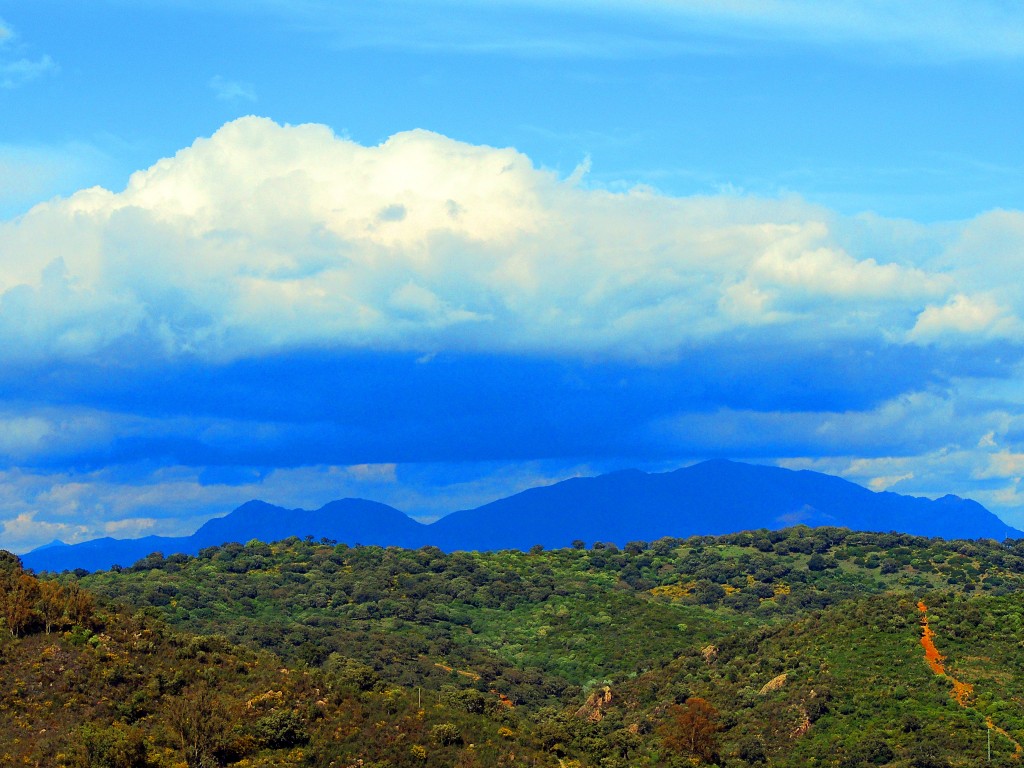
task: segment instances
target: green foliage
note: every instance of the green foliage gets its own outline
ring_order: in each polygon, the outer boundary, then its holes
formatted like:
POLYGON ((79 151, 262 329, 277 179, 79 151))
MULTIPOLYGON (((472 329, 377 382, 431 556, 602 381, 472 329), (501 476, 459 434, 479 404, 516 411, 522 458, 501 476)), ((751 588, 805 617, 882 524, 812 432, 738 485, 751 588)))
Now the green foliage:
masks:
POLYGON ((272 748, 281 748, 297 746, 309 742, 309 737, 305 730, 305 725, 296 712, 284 710, 276 710, 260 718, 254 726, 254 732, 261 745, 272 748))
POLYGON ((978 764, 986 749, 987 723, 992 722, 993 765, 1008 764, 1024 736, 1024 542, 958 542, 800 527, 711 537, 548 550, 445 554, 439 550, 357 547, 294 539, 210 547, 197 557, 151 555, 131 568, 42 582, 23 572, 16 558, 0 556, 5 641, 0 648, 0 764, 197 766, 215 765, 282 766, 574 766, 600 768, 688 765, 694 760, 728 765, 954 767, 978 764), (924 600, 947 676, 936 675, 924 661, 918 600, 924 600), (962 707, 952 697, 953 678, 974 688, 962 707))
POLYGON ((462 742, 462 736, 458 726, 453 723, 442 723, 434 726, 431 730, 431 738, 434 743, 441 746, 451 746, 462 742))
POLYGON ((225 749, 225 740, 228 730, 228 720, 223 709, 223 703, 210 687, 202 685, 183 695, 171 698, 166 705, 166 720, 178 740, 188 768, 216 768, 220 762, 220 753, 225 749))
POLYGON ((148 751, 142 735, 139 731, 119 723, 108 726, 87 723, 78 730, 77 735, 81 748, 73 763, 78 768, 149 768, 148 751))

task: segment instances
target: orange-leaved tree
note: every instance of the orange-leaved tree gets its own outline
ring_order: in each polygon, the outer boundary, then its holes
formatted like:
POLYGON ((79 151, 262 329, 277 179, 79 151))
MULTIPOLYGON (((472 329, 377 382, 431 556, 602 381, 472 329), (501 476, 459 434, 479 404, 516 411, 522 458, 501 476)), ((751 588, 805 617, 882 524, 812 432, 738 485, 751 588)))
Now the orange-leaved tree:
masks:
POLYGON ((714 763, 718 761, 717 733, 721 730, 718 711, 707 700, 697 697, 689 697, 683 706, 673 705, 669 708, 668 717, 659 730, 665 748, 679 754, 688 754, 696 757, 706 763, 714 763))

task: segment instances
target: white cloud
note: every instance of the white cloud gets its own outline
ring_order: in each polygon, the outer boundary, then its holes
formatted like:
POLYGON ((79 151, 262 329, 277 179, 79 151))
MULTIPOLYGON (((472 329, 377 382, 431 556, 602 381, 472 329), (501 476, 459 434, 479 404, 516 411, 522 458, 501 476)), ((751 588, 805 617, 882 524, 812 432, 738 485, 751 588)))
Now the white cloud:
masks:
POLYGON ((911 480, 915 477, 913 471, 898 475, 878 476, 869 479, 868 486, 871 490, 878 491, 884 491, 889 489, 893 486, 903 481, 911 480))
POLYGON ((993 210, 965 223, 945 251, 942 262, 958 269, 963 288, 971 292, 992 291, 1001 298, 1006 297, 1020 306, 1024 292, 1024 284, 1016 280, 1007 280, 1007 276, 1015 273, 1024 258, 1024 211, 1014 210, 993 210))
POLYGON ((248 102, 252 103, 258 101, 254 85, 250 83, 233 80, 216 75, 207 83, 213 91, 217 99, 228 102, 248 102))
POLYGON ((0 144, 0 221, 23 213, 41 200, 45 200, 60 194, 69 194, 93 183, 96 178, 112 175, 113 162, 110 156, 95 146, 78 142, 51 145, 0 144))
POLYGON ((955 400, 929 391, 901 395, 867 410, 829 411, 765 411, 722 408, 712 412, 688 412, 669 417, 652 427, 660 433, 671 436, 696 455, 720 454, 776 456, 791 451, 800 451, 814 456, 845 455, 873 456, 885 451, 916 455, 951 445, 976 443, 979 428, 988 429, 995 416, 987 414, 968 420, 957 414, 955 400))
MULTIPOLYGON (((616 12, 646 13, 663 22, 688 22, 689 26, 704 25, 705 31, 730 39, 782 39, 817 45, 853 44, 868 45, 886 50, 890 56, 902 58, 910 56, 932 60, 971 58, 1019 58, 1024 55, 1024 10, 1018 4, 989 0, 906 0, 897 4, 880 0, 727 0, 710 4, 701 0, 603 0, 599 5, 616 12)), ((524 0, 525 5, 555 5, 564 9, 566 2, 554 4, 544 0, 524 0)), ((570 4, 593 11, 595 3, 573 0, 570 4)))
POLYGON ((187 535, 211 517, 224 514, 255 495, 245 496, 246 490, 225 486, 204 486, 198 481, 198 470, 173 466, 159 469, 136 468, 126 473, 125 467, 81 472, 70 470, 0 470, 0 548, 22 552, 46 543, 56 537, 70 543, 111 535, 123 538, 153 534, 170 536, 187 535))
POLYGON ((2 528, 2 539, 0 545, 11 551, 24 552, 47 543, 55 539, 61 539, 67 543, 84 539, 89 531, 89 527, 65 523, 56 523, 38 520, 35 512, 24 512, 10 519, 0 520, 2 528))
POLYGON ((344 468, 345 472, 355 479, 366 482, 372 482, 392 484, 398 481, 396 473, 397 465, 394 463, 385 463, 383 464, 366 464, 354 465, 344 468))
POLYGON ((942 306, 928 306, 919 315, 907 338, 913 341, 944 341, 954 335, 970 335, 980 338, 994 337, 1020 338, 1022 329, 1021 321, 1004 307, 1000 306, 991 296, 972 297, 957 293, 942 306))
POLYGON ((118 538, 136 538, 150 534, 157 524, 157 520, 150 518, 126 518, 122 519, 109 521, 103 525, 104 534, 118 538))
POLYGON ((858 260, 842 250, 832 247, 814 247, 817 242, 827 242, 829 234, 823 225, 819 225, 817 233, 807 226, 799 232, 802 241, 792 242, 782 237, 751 266, 750 278, 768 285, 775 285, 817 296, 829 296, 837 300, 850 299, 859 301, 869 298, 889 298, 899 296, 913 299, 931 295, 941 295, 948 287, 948 279, 929 275, 921 270, 905 268, 893 263, 880 265, 872 258, 858 260))
POLYGON ((793 43, 836 51, 836 47, 864 49, 890 59, 936 61, 967 59, 1017 59, 1024 55, 1024 10, 1016 3, 991 0, 906 0, 896 3, 883 0, 725 0, 711 3, 704 0, 513 0, 497 3, 474 0, 426 0, 392 3, 380 9, 316 0, 300 3, 271 0, 239 4, 232 0, 217 0, 219 5, 245 12, 269 13, 332 33, 338 44, 348 47, 498 52, 529 57, 611 57, 673 55, 682 52, 729 55, 739 47, 759 43, 793 43), (566 23, 566 15, 585 16, 585 23, 566 23), (622 18, 628 18, 631 35, 620 34, 622 18))
MULTIPOLYGON (((302 344, 430 352, 448 349, 658 358, 672 355, 681 347, 766 324, 787 324, 795 336, 892 338, 948 327, 987 334, 993 329, 956 322, 955 265, 941 271, 895 258, 859 257, 848 231, 832 213, 795 199, 773 200, 731 196, 670 198, 640 187, 621 194, 579 187, 578 178, 562 181, 514 150, 470 145, 421 130, 398 134, 376 147, 360 146, 319 125, 283 126, 252 116, 229 123, 213 135, 133 176, 122 193, 93 188, 36 207, 18 220, 0 224, 0 338, 6 358, 89 355, 114 343, 140 342, 152 353, 228 359, 302 344), (945 325, 928 319, 945 306, 945 325)), ((957 244, 970 264, 980 259, 966 240, 957 244)))
POLYGON ((58 65, 49 54, 35 59, 24 57, 16 58, 8 48, 9 44, 16 38, 12 29, 0 18, 0 89, 14 89, 43 76, 56 74, 60 70, 58 65))
POLYGON ((915 470, 925 460, 948 457, 949 449, 943 448, 936 451, 929 451, 924 456, 888 456, 867 458, 844 456, 834 456, 814 459, 803 457, 778 459, 774 462, 779 466, 795 470, 811 470, 843 477, 877 492, 889 490, 894 486, 901 485, 895 492, 913 495, 928 495, 906 482, 918 479, 915 470))
POLYGON ((1002 449, 988 455, 988 465, 975 475, 980 478, 1005 478, 1010 477, 1019 481, 1024 475, 1024 453, 1011 451, 1007 449, 1002 449))
MULTIPOLYGON (((118 418, 111 415, 80 408, 24 408, 16 409, 8 407, 0 410, 0 462, 29 462, 44 456, 67 455, 85 447, 103 443, 112 439, 118 418)), ((127 419, 119 419, 123 424, 127 419)))
POLYGON ((59 66, 49 55, 45 55, 35 60, 24 58, 11 61, 0 62, 0 87, 7 89, 16 88, 41 77, 59 72, 59 66))
POLYGON ((250 482, 239 485, 201 483, 198 468, 173 466, 147 471, 142 467, 126 474, 123 468, 109 468, 89 472, 0 470, 0 548, 22 553, 57 538, 72 543, 109 535, 124 538, 155 534, 169 536, 189 535, 208 519, 224 515, 246 501, 258 498, 290 508, 315 509, 330 501, 348 497, 368 498, 386 503, 426 521, 460 509, 472 508, 531 487, 546 485, 568 477, 595 473, 589 466, 547 466, 540 462, 482 463, 463 466, 386 464, 341 466, 320 465, 274 470, 250 482))

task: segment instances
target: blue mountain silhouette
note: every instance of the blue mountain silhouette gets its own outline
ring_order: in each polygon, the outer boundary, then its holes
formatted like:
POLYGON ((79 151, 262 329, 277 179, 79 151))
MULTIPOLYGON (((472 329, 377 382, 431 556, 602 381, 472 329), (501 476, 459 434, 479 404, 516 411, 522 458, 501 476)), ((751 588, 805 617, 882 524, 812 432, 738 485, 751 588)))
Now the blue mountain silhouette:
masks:
POLYGON ((433 545, 446 550, 526 549, 536 544, 549 548, 570 546, 574 540, 610 542, 650 541, 667 536, 711 535, 764 528, 777 529, 799 524, 836 526, 865 531, 896 532, 949 539, 1024 538, 1024 532, 1012 528, 977 502, 949 495, 936 500, 870 490, 843 479, 811 471, 800 471, 716 459, 671 472, 649 474, 634 469, 588 478, 577 478, 525 491, 477 508, 455 512, 430 525, 421 524, 393 507, 361 499, 340 499, 313 511, 281 508, 261 501, 249 501, 225 516, 208 521, 190 537, 151 537, 123 540, 104 538, 72 545, 53 543, 23 555, 23 563, 34 570, 104 569, 116 564, 127 566, 153 552, 195 554, 202 548, 229 542, 272 541, 292 536, 330 539, 351 544, 414 547, 433 545))

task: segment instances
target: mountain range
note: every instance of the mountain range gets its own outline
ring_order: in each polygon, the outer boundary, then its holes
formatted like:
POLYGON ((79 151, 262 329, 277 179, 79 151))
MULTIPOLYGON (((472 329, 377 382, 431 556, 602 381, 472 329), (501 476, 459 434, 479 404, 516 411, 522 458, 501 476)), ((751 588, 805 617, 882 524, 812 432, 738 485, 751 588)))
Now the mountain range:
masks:
POLYGON ((639 540, 649 541, 668 536, 715 535, 746 530, 783 528, 795 525, 846 527, 855 530, 904 533, 950 539, 989 539, 1024 538, 1024 533, 1006 524, 977 502, 949 495, 935 500, 875 491, 827 474, 713 459, 667 473, 651 473, 628 470, 587 478, 575 478, 525 491, 473 509, 454 512, 427 526, 388 505, 362 499, 335 500, 316 510, 287 509, 259 501, 249 501, 223 517, 210 520, 188 537, 103 538, 71 545, 55 542, 22 555, 25 566, 38 571, 101 570, 117 564, 127 566, 153 552, 195 554, 201 549, 233 541, 274 541, 294 536, 332 539, 343 543, 416 548, 430 544, 446 551, 524 549, 539 544, 547 548, 569 547, 574 541, 624 543, 639 540))

